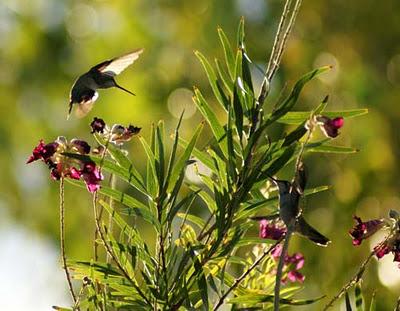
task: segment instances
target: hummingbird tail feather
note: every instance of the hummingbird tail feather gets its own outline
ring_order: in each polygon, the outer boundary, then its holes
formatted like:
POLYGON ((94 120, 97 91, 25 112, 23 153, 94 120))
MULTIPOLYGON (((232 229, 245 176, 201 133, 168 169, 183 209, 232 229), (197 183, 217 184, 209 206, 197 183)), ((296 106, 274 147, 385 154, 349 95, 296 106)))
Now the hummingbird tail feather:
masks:
POLYGON ((116 87, 134 96, 136 96, 136 94, 134 94, 134 93, 130 91, 115 83, 115 87, 116 87))
POLYGON ((310 225, 308 224, 302 216, 301 216, 297 219, 296 228, 296 232, 297 232, 301 235, 307 238, 311 241, 321 246, 327 246, 331 241, 323 235, 320 233, 310 225))

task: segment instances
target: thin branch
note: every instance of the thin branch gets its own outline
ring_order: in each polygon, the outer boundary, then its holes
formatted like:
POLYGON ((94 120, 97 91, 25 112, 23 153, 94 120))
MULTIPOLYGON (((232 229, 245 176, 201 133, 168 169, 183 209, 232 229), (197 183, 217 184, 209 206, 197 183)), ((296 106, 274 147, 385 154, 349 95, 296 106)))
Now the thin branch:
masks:
POLYGON ((399 298, 398 298, 396 307, 395 311, 400 311, 400 295, 399 298))
POLYGON ((293 0, 286 0, 283 10, 275 37, 269 60, 266 71, 267 75, 265 76, 268 76, 268 74, 274 61, 275 52, 279 42, 280 42, 280 38, 282 35, 282 29, 290 9, 290 5, 292 1, 293 0))
MULTIPOLYGON (((71 278, 67 265, 67 261, 65 249, 65 211, 64 188, 64 179, 65 178, 61 177, 60 182, 59 194, 60 200, 60 244, 62 259, 62 265, 65 272, 69 290, 70 293, 74 303, 74 305, 76 305, 77 299, 73 289, 71 278)), ((79 307, 76 309, 79 310, 79 307)))
POLYGON ((288 226, 287 231, 285 237, 284 245, 283 245, 277 269, 274 291, 274 311, 279 311, 280 293, 280 288, 283 271, 284 261, 287 251, 288 251, 289 243, 294 228, 294 224, 290 226, 288 226))
POLYGON ((296 20, 302 1, 303 0, 296 0, 291 17, 287 26, 286 30, 280 43, 280 44, 277 56, 273 61, 272 66, 270 72, 267 72, 267 77, 269 83, 272 79, 276 71, 279 67, 282 57, 284 51, 286 46, 287 40, 291 32, 296 20))
POLYGON ((346 292, 353 286, 357 284, 357 283, 361 278, 367 266, 371 259, 375 254, 375 252, 373 249, 367 258, 359 268, 356 273, 341 289, 338 294, 335 295, 324 308, 323 311, 327 310, 328 309, 333 306, 334 303, 346 292))
MULTIPOLYGON (((110 175, 110 188, 113 190, 115 190, 116 186, 116 179, 114 174, 112 172, 110 175)), ((108 229, 111 234, 112 234, 113 230, 113 217, 112 213, 109 214, 108 225, 108 229)), ((114 208, 114 201, 112 197, 109 197, 109 205, 112 211, 114 208)), ((111 262, 111 258, 109 254, 107 253, 106 259, 106 263, 109 264, 111 262)), ((101 221, 101 218, 100 219, 101 221)))
POLYGON ((239 277, 235 280, 233 284, 218 301, 215 305, 213 309, 215 311, 222 305, 224 301, 231 292, 249 275, 251 271, 253 271, 268 254, 280 243, 282 239, 280 239, 266 250, 264 251, 262 255, 260 255, 252 265, 239 277))

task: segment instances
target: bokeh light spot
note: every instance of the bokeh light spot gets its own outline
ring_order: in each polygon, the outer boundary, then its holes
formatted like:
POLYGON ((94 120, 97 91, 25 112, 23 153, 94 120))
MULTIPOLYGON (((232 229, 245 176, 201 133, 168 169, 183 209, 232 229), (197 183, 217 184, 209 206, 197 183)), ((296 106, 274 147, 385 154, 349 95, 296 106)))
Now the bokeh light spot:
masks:
POLYGON ((98 19, 97 12, 91 6, 83 4, 78 4, 73 7, 67 16, 66 21, 66 27, 69 34, 72 38, 77 40, 82 39, 94 34, 97 30, 98 26, 98 19))
POLYGON ((184 88, 179 88, 171 92, 168 98, 167 103, 168 109, 172 116, 179 119, 183 111, 184 111, 183 119, 188 119, 192 117, 196 112, 196 108, 194 104, 192 99, 193 93, 191 90, 184 88))
POLYGON ((399 85, 400 83, 400 54, 397 54, 391 58, 387 65, 387 78, 389 82, 395 85, 399 85))
POLYGON ((202 184, 202 181, 200 175, 210 176, 211 174, 211 170, 201 162, 194 158, 196 161, 194 164, 190 165, 186 168, 185 177, 191 182, 197 184, 202 184))

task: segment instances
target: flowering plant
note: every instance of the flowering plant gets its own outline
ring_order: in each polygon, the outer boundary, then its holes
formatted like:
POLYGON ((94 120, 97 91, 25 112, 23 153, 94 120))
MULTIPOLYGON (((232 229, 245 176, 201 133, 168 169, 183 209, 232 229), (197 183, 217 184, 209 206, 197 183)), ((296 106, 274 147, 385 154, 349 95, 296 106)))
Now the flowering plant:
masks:
MULTIPOLYGON (((96 117, 91 124, 91 132, 100 147, 92 148, 82 140, 59 138, 48 144, 41 141, 27 161, 41 160, 50 168, 52 178, 60 181, 62 216, 63 212, 63 180, 87 189, 92 194, 93 211, 96 228, 93 259, 66 261, 65 250, 62 245, 64 267, 73 301, 72 309, 107 310, 217 310, 223 306, 230 306, 232 310, 275 309, 289 305, 308 305, 324 297, 299 299, 292 297, 300 290, 296 283, 306 284, 306 276, 300 271, 306 263, 307 254, 297 251, 289 255, 288 249, 291 235, 298 234, 321 246, 327 246, 330 240, 305 221, 303 198, 328 189, 327 185, 307 189, 304 159, 307 153, 354 153, 357 149, 331 144, 331 140, 337 137, 345 119, 366 114, 366 109, 327 112, 328 97, 324 98, 312 111, 293 111, 306 84, 331 68, 327 66, 315 69, 300 78, 283 100, 268 106, 270 86, 280 63, 287 39, 302 1, 296 1, 291 10, 286 5, 259 93, 256 93, 251 73, 253 64, 246 49, 243 18, 239 25, 234 50, 222 29, 217 29, 224 56, 223 63, 217 59, 215 69, 201 52, 195 53, 205 71, 217 103, 223 112, 224 121, 220 121, 211 105, 199 89, 194 88, 193 100, 204 119, 194 130, 191 138, 187 140, 180 136, 181 117, 175 130, 170 152, 166 142, 163 121, 152 127, 149 141, 139 135, 140 127, 118 125, 108 126, 104 120, 96 117), (141 170, 123 147, 128 142, 141 144, 147 160, 145 169, 141 170), (208 168, 209 174, 197 173, 202 183, 194 184, 184 178, 188 167, 200 164, 208 168), (269 134, 269 129, 283 125, 295 125, 288 133, 275 137, 269 134), (211 129, 206 147, 200 147, 197 142, 206 124, 211 129), (284 168, 294 168, 292 181, 276 179, 284 168), (327 138, 320 140, 314 135, 319 127, 327 138), (72 278, 81 289, 77 292, 72 283, 72 278), (125 182, 123 188, 116 181, 125 182), (111 182, 105 183, 107 174, 111 182), (155 243, 148 242, 152 236, 155 243)), ((379 220, 364 223, 357 218, 358 224, 351 232, 356 245, 385 225, 379 220)), ((386 241, 377 247, 375 253, 378 257, 391 252, 398 258, 398 234, 395 228, 386 241)))

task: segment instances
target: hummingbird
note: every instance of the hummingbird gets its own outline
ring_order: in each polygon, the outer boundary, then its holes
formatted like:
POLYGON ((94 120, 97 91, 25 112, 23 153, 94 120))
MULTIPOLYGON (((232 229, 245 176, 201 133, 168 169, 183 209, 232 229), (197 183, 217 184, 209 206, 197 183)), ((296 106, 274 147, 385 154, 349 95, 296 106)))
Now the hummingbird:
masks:
POLYGON ((135 94, 119 85, 115 81, 114 77, 119 74, 135 61, 144 50, 140 48, 116 58, 104 61, 94 66, 87 72, 77 78, 72 87, 70 93, 70 100, 69 104, 68 119, 74 104, 76 104, 76 114, 79 118, 85 116, 92 108, 98 96, 97 89, 103 89, 113 87, 118 88, 134 96, 135 94))
POLYGON ((284 180, 278 180, 270 177, 278 188, 279 194, 279 217, 284 222, 287 227, 293 226, 295 232, 307 238, 311 241, 321 246, 327 246, 330 242, 330 240, 317 231, 317 230, 307 223, 303 216, 302 211, 299 204, 301 196, 303 195, 306 184, 306 178, 307 180, 305 169, 303 163, 300 164, 292 182, 284 180))

